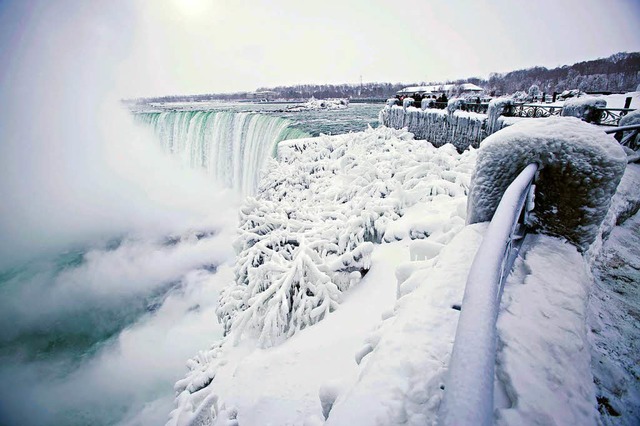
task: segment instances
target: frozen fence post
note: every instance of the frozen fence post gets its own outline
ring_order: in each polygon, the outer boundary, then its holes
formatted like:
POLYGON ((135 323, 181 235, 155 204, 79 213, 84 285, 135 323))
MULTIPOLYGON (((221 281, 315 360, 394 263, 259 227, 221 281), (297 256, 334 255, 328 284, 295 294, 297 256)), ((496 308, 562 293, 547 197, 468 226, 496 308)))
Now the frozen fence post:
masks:
POLYGON ((508 127, 488 137, 481 146, 471 184, 467 208, 468 212, 467 219, 470 224, 491 220, 504 191, 517 175, 527 164, 536 163, 542 167, 537 181, 536 202, 531 218, 531 226, 540 232, 565 238, 581 250, 585 250, 595 240, 598 228, 608 209, 612 197, 626 167, 626 155, 615 139, 596 127, 574 118, 552 117, 544 119, 523 121, 508 127))

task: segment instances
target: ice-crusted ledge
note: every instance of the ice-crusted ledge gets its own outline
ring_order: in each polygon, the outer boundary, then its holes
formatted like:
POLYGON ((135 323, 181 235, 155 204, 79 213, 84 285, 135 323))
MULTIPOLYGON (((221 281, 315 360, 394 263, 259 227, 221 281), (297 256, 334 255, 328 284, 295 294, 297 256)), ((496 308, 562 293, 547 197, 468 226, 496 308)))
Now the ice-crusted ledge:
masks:
MULTIPOLYGON (((482 140, 491 134, 487 125, 487 115, 457 110, 452 113, 438 109, 429 109, 423 110, 413 107, 404 108, 397 106, 387 106, 379 113, 379 121, 385 126, 397 129, 407 128, 409 132, 413 133, 417 139, 424 139, 430 141, 436 146, 441 146, 445 144, 452 144, 460 152, 471 147, 477 148, 482 140)), ((492 131, 497 131, 509 123, 502 117, 498 117, 492 131)))

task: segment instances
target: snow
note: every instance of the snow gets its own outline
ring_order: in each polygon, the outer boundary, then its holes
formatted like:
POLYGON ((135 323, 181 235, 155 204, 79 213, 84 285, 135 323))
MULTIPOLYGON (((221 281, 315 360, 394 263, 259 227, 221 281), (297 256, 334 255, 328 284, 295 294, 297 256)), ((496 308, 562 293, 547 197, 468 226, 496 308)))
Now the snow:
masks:
MULTIPOLYGON (((356 374, 356 359, 367 358, 367 349, 358 351, 370 328, 392 306, 398 291, 394 274, 396 266, 411 257, 432 257, 464 227, 465 199, 476 151, 459 154, 451 144, 438 148, 424 141, 413 140, 407 131, 381 128, 358 133, 282 142, 279 148, 279 161, 269 164, 257 199, 248 199, 241 211, 241 232, 236 246, 240 251, 236 268, 236 282, 224 291, 219 308, 228 336, 191 360, 187 377, 176 384, 177 408, 172 415, 170 424, 187 424, 213 418, 212 411, 237 410, 237 419, 243 424, 263 424, 266 417, 275 424, 298 424, 323 418, 318 391, 323 388, 322 399, 326 412, 340 385, 330 384, 320 388, 328 380, 348 379, 356 374), (260 270, 283 271, 288 281, 297 281, 297 285, 282 285, 282 279, 263 280, 260 270), (313 311, 326 305, 320 295, 324 286, 335 303, 314 318, 313 311), (294 307, 292 314, 277 317, 290 306, 294 307), (257 246, 261 258, 250 254, 257 246), (372 251, 372 242, 384 243, 372 251), (301 279, 318 274, 321 279, 301 279), (410 239, 420 239, 420 244, 412 244, 410 239), (258 246, 270 244, 268 251, 258 246), (259 263, 244 260, 260 258, 259 263)), ((402 294, 410 293, 409 287, 403 286, 402 294)))
MULTIPOLYGON (((256 198, 248 199, 242 209, 235 282, 224 292, 220 311, 227 322, 227 336, 190 360, 188 375, 176 384, 176 406, 168 424, 283 425, 436 424, 469 269, 487 229, 487 223, 468 224, 466 204, 474 165, 485 168, 471 186, 507 181, 532 159, 549 170, 569 171, 561 186, 569 193, 586 184, 588 189, 578 194, 591 205, 573 238, 588 232, 608 234, 619 219, 639 205, 640 166, 629 165, 611 204, 609 200, 627 163, 624 154, 609 135, 574 118, 549 118, 517 124, 492 136, 482 148, 458 154, 452 144, 437 148, 406 131, 382 127, 358 133, 281 142, 278 161, 269 163, 256 198), (296 277, 297 285, 277 287, 294 291, 287 298, 260 298, 280 280, 252 280, 264 268, 296 277), (310 311, 297 311, 263 339, 270 312, 279 312, 291 299, 310 311), (319 289, 324 285, 334 306, 315 319, 310 312, 323 304, 319 289), (247 262, 249 252, 262 243, 271 244, 257 263, 247 262), (309 271, 319 279, 304 281, 309 271), (600 225, 610 203, 611 211, 600 225)), ((498 321, 496 424, 596 424, 598 413, 585 318, 593 278, 588 269, 603 244, 594 244, 586 255, 563 238, 541 235, 528 238, 506 287, 498 321)), ((632 370, 633 346, 624 345, 624 354, 610 367, 622 377, 632 370)), ((607 393, 611 405, 636 404, 633 382, 626 381, 619 401, 607 393)), ((634 333, 612 310, 611 316, 624 340, 634 333)), ((537 221, 545 217, 550 202, 544 195, 536 199, 537 221)), ((489 215, 490 201, 485 199, 473 213, 489 215)), ((601 332, 600 348, 617 336, 601 332)), ((540 191, 549 179, 541 174, 540 191)))
POLYGON ((607 108, 624 108, 627 96, 632 98, 630 108, 640 109, 640 91, 636 91, 634 92, 630 92, 623 94, 599 95, 594 95, 601 98, 606 101, 607 108))
POLYGON ((291 106, 286 109, 287 112, 295 112, 311 110, 328 109, 343 109, 347 108, 349 103, 348 99, 316 99, 312 97, 306 103, 299 105, 291 106))
POLYGON ((607 104, 606 100, 593 96, 585 96, 577 98, 572 98, 565 101, 562 110, 561 115, 564 117, 575 117, 590 122, 594 122, 599 114, 597 110, 599 108, 606 108, 607 104))
POLYGON ((540 169, 537 186, 535 205, 532 216, 532 226, 541 232, 566 238, 581 250, 585 251, 598 235, 598 229, 607 212, 613 195, 626 167, 626 155, 615 139, 593 126, 574 118, 552 117, 522 121, 488 137, 483 143, 479 152, 470 192, 468 207, 468 223, 474 223, 490 220, 506 187, 526 165, 534 162, 539 164, 540 169))
POLYGON ((442 398, 447 365, 454 339, 459 311, 451 307, 461 304, 468 269, 486 228, 486 223, 466 227, 444 248, 435 261, 417 262, 416 269, 403 284, 416 289, 397 300, 393 315, 385 318, 365 342, 373 349, 360 364, 357 379, 345 389, 334 405, 326 425, 333 425, 379 425, 400 424, 415 425, 434 424, 437 417, 437 409, 442 398))
POLYGON ((640 124, 640 110, 635 110, 622 117, 619 122, 619 126, 626 126, 631 125, 640 124))
POLYGON ((590 367, 590 356, 585 324, 586 308, 591 278, 585 261, 575 247, 559 239, 542 235, 532 235, 523 248, 525 259, 519 258, 514 267, 514 273, 507 279, 497 324, 498 332, 498 347, 496 373, 506 392, 510 402, 510 407, 497 410, 496 425, 545 424, 572 425, 595 425, 597 415, 594 385, 590 367))
POLYGON ((637 213, 620 226, 613 229, 609 238, 605 243, 594 269, 595 283, 589 302, 588 322, 590 333, 593 372, 597 390, 598 403, 603 425, 636 425, 640 417, 640 386, 638 380, 640 376, 640 365, 637 360, 640 349, 640 325, 638 317, 640 310, 640 238, 640 214, 637 213))

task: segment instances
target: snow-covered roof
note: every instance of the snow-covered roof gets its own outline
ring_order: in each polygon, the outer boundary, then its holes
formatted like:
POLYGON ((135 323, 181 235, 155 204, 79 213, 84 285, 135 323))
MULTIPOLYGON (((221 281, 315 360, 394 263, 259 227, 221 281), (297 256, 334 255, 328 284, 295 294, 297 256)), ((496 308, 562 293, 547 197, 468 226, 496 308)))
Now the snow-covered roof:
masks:
POLYGON ((460 85, 463 91, 483 91, 484 89, 472 83, 464 83, 460 85))

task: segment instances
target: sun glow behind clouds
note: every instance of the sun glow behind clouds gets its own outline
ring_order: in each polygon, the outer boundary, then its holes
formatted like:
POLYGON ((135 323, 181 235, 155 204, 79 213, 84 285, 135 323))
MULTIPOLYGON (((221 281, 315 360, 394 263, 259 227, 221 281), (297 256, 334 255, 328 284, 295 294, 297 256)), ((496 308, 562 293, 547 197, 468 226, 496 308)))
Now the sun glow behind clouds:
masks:
POLYGON ((175 7, 185 18, 190 19, 195 19, 200 18, 204 15, 210 14, 213 10, 214 0, 174 0, 173 2, 175 7))

